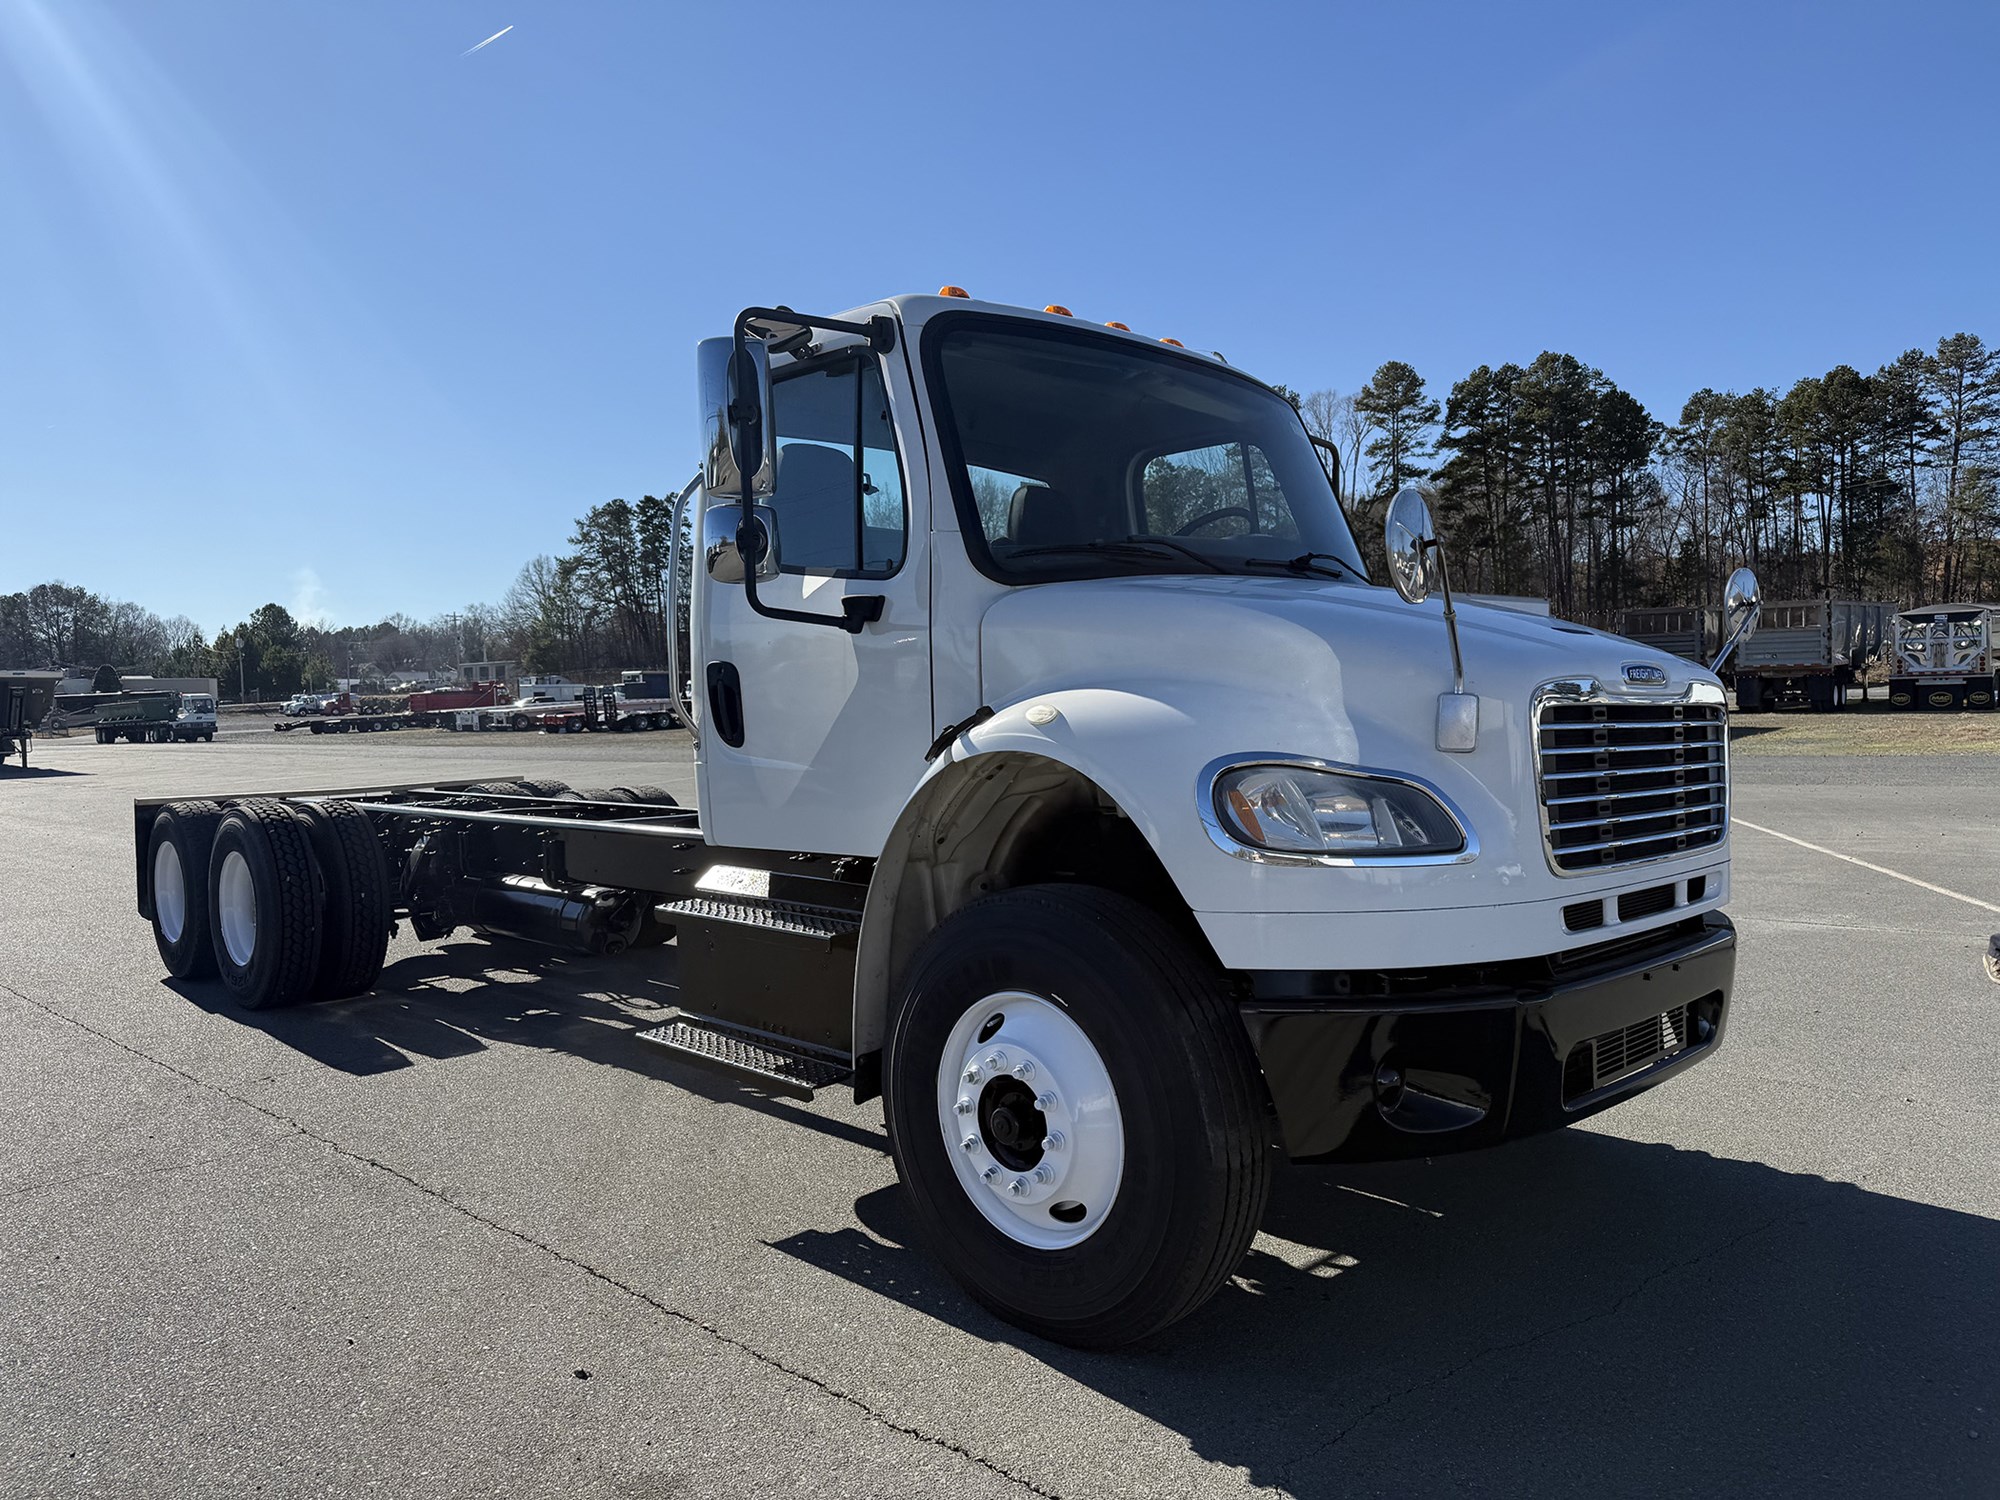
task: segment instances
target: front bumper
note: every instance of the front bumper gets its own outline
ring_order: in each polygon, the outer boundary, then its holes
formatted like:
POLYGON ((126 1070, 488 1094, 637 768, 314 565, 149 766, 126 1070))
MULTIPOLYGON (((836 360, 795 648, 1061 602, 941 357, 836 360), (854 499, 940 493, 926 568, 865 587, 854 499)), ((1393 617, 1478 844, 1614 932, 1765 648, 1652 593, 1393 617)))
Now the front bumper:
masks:
POLYGON ((1715 1052, 1723 1037, 1735 962, 1735 931, 1725 916, 1714 911, 1649 935, 1523 963, 1427 973, 1256 973, 1242 1014, 1276 1107, 1286 1148, 1296 1160, 1382 1160, 1478 1148, 1563 1126, 1663 1081, 1715 1052))

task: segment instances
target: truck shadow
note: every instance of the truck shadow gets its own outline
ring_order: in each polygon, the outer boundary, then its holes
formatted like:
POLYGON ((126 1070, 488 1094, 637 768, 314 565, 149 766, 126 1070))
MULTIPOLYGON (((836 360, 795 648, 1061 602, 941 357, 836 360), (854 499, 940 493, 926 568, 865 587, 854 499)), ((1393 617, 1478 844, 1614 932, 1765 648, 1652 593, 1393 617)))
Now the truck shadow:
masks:
POLYGON ((2000 1257, 2000 1223, 1760 1165, 1575 1130, 1475 1156, 1381 1167, 1282 1170, 1259 1242, 1228 1287, 1197 1315, 1146 1345, 1112 1354, 1083 1354, 1028 1337, 983 1313, 910 1243, 901 1194, 885 1189, 857 1203, 862 1229, 795 1234, 772 1248, 990 1341, 1013 1344, 1053 1370, 1182 1434, 1197 1454, 1298 1496, 1459 1491, 1509 1494, 1990 1492, 2000 1407, 2000 1302, 1991 1285, 2000 1257))
POLYGON ((218 982, 162 982, 198 1008, 264 1034, 324 1066, 362 1078, 478 1053, 493 1045, 535 1048, 661 1080, 700 1097, 743 1106, 843 1141, 886 1153, 886 1138, 879 1126, 855 1123, 766 1095, 709 1070, 676 1062, 636 1041, 633 1035, 677 1002, 675 951, 671 946, 638 950, 613 958, 569 955, 530 945, 457 938, 389 962, 372 992, 349 1000, 264 1011, 243 1010, 218 982))

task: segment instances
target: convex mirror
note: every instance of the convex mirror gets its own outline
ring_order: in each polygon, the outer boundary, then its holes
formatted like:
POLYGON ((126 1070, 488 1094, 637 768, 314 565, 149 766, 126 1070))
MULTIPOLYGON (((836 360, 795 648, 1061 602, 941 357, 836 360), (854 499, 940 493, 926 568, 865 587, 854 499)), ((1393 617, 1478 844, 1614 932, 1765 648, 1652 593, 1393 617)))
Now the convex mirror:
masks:
POLYGON ((1405 486, 1397 492, 1389 506, 1385 520, 1385 547, 1391 582, 1404 602, 1415 604, 1427 598, 1435 585, 1434 556, 1435 529, 1430 509, 1422 494, 1413 486, 1405 486))
POLYGON ((747 521, 740 505, 727 504, 706 509, 703 515, 703 553, 708 576, 717 583, 742 584, 745 573, 745 551, 749 552, 759 583, 777 577, 779 569, 778 525, 774 509, 766 506, 754 506, 747 521), (739 533, 747 529, 751 534, 749 547, 739 546, 739 533))

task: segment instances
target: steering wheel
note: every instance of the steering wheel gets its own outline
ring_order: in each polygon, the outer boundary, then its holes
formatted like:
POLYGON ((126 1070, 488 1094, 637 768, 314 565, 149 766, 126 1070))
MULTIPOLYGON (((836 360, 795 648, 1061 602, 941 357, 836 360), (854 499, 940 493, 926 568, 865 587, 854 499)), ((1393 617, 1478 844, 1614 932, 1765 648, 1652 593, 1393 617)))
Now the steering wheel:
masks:
POLYGON ((1254 525, 1255 517, 1249 509, 1239 506, 1222 508, 1207 512, 1191 520, 1176 530, 1172 535, 1176 537, 1185 537, 1215 522, 1233 517, 1238 517, 1254 525))

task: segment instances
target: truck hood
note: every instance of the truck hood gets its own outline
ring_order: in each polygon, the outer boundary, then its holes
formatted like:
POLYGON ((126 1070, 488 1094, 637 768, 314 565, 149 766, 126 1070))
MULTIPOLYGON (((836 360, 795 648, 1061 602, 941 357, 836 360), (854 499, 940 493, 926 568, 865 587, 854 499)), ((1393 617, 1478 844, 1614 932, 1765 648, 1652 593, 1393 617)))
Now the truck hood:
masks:
MULTIPOLYGON (((1310 580, 1219 576, 1139 576, 1014 589, 995 602, 984 618, 981 636, 983 700, 997 705, 1023 693, 1119 679, 1206 681, 1235 690, 1254 685, 1296 707, 1273 707, 1272 731, 1309 735, 1340 760, 1361 752, 1368 725, 1387 719, 1432 726, 1435 695, 1451 688, 1451 662, 1440 599, 1409 606, 1388 589, 1310 580)), ((1634 690, 1675 696, 1692 683, 1718 680, 1698 665, 1593 628, 1483 605, 1461 603, 1456 606, 1467 691, 1481 697, 1482 727, 1492 715, 1525 715, 1529 690, 1554 678, 1588 676, 1623 691, 1627 666, 1660 668, 1666 681, 1634 690)))
POLYGON ((1055 756, 1093 779, 1146 832, 1195 911, 1397 910, 1562 901, 1727 863, 1726 840, 1670 861, 1583 873, 1554 871, 1545 852, 1531 705, 1537 687, 1592 678, 1606 692, 1639 701, 1721 700, 1717 678, 1696 664, 1587 627, 1470 603, 1457 607, 1467 692, 1478 697, 1478 743, 1470 754, 1437 750, 1437 699, 1453 682, 1441 601, 1408 606, 1390 590, 1316 580, 1219 576, 1124 577, 1012 589, 989 606, 980 629, 981 701, 996 713, 972 738, 981 747, 1055 756), (1477 854, 1449 867, 1307 871, 1248 866, 1199 836, 1198 821, 1216 768, 1267 756, 1302 757, 1416 779, 1444 796, 1475 836, 1477 854))

